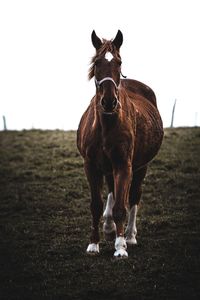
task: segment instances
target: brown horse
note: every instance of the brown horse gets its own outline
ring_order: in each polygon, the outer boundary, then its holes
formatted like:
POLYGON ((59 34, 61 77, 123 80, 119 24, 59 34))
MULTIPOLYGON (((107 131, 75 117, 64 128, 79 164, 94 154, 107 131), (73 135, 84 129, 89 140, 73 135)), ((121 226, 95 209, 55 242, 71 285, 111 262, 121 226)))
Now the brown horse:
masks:
POLYGON ((155 94, 149 87, 139 81, 128 79, 120 79, 121 69, 121 59, 119 51, 123 41, 123 35, 119 30, 114 40, 109 41, 100 39, 93 30, 92 35, 92 43, 96 50, 89 73, 89 79, 95 77, 96 90, 96 94, 92 99, 80 122, 77 134, 77 145, 80 152, 84 159, 84 168, 90 186, 91 194, 91 211, 93 219, 91 236, 87 251, 88 253, 93 254, 99 253, 99 224, 102 214, 104 218, 103 231, 107 240, 115 239, 115 257, 128 257, 127 244, 137 244, 136 237, 137 232, 136 225, 137 208, 141 197, 141 185, 147 170, 147 165, 157 153, 161 145, 163 136, 163 130, 162 121, 157 107, 155 94), (103 212, 102 189, 104 175, 108 188, 108 197, 104 213, 103 212), (128 203, 130 207, 128 222, 126 230, 124 228, 126 220, 126 214, 128 203))

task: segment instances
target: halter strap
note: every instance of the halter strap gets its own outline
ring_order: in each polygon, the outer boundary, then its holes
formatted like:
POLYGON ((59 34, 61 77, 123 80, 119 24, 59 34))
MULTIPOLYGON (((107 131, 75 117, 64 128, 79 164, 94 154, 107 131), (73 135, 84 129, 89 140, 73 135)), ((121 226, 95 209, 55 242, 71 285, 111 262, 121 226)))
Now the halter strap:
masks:
POLYGON ((118 88, 117 85, 114 80, 110 77, 106 77, 102 79, 103 80, 97 81, 95 78, 95 82, 98 88, 99 87, 100 87, 101 84, 106 81, 111 81, 114 85, 116 89, 118 88))

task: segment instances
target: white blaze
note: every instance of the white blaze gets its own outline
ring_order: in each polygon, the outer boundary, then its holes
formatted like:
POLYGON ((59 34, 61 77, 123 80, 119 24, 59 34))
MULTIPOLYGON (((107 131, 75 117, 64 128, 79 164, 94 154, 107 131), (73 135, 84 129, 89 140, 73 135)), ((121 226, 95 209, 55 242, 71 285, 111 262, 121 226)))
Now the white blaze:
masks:
POLYGON ((105 55, 105 59, 106 59, 110 62, 113 58, 113 56, 111 52, 107 52, 105 55))

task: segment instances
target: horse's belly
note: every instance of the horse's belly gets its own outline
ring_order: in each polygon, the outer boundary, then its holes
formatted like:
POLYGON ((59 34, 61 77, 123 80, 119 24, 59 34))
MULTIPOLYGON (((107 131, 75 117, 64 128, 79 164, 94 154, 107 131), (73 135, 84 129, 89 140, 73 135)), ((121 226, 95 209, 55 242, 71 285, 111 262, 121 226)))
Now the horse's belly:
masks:
POLYGON ((137 124, 135 149, 134 154, 134 160, 133 165, 140 166, 146 164, 153 159, 158 152, 162 143, 163 135, 163 130, 162 121, 159 115, 160 114, 157 114, 157 118, 155 119, 148 118, 148 120, 141 119, 137 124))

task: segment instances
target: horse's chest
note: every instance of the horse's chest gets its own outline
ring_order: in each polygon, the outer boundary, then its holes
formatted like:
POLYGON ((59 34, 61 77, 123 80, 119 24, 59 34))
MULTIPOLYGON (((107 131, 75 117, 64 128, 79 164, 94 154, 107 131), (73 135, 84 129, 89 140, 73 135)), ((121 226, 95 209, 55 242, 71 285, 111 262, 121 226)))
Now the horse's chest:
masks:
POLYGON ((132 151, 130 145, 125 142, 120 142, 121 141, 114 143, 115 142, 109 143, 103 143, 101 149, 100 147, 99 156, 101 163, 102 169, 108 171, 110 171, 111 170, 113 166, 121 165, 124 161, 127 161, 131 156, 132 151))
POLYGON ((133 142, 131 134, 117 134, 112 131, 112 134, 108 134, 104 136, 100 135, 95 135, 96 138, 90 136, 90 140, 87 142, 87 146, 86 157, 90 159, 95 165, 105 173, 111 172, 114 166, 120 165, 128 160, 131 160, 133 151, 133 142))

